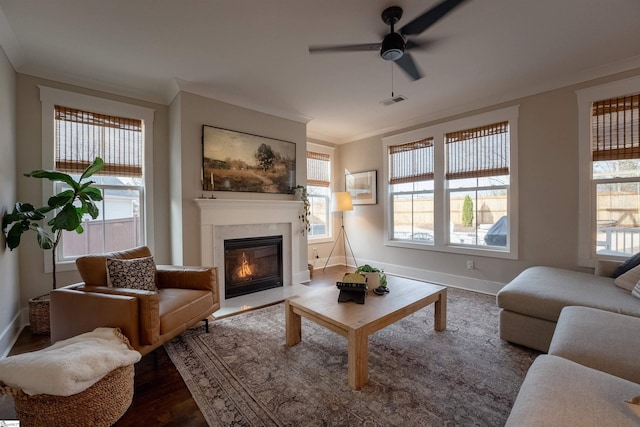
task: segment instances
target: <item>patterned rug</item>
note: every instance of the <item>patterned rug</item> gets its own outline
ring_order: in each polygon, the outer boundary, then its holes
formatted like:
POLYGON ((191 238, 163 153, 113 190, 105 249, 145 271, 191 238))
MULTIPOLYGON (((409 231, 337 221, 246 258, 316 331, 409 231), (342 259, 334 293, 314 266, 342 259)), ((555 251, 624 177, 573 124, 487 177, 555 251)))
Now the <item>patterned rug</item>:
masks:
POLYGON ((493 296, 449 288, 447 329, 441 333, 433 330, 433 304, 372 335, 369 341, 369 383, 359 391, 350 390, 347 383, 347 343, 345 338, 303 318, 301 343, 292 347, 285 347, 284 304, 280 304, 215 321, 210 326, 210 333, 205 333, 203 326, 190 330, 164 345, 210 426, 497 426, 504 425, 527 370, 538 353, 503 342, 498 338, 498 310, 493 296))

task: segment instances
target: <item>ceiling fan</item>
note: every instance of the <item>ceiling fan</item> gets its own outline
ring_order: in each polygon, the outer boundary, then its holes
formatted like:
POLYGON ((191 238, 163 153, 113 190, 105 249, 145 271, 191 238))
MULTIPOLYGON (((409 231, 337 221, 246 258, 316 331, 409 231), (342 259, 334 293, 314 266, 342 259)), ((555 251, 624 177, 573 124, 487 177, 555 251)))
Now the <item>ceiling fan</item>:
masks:
POLYGON ((367 44, 361 44, 330 46, 309 46, 309 53, 370 51, 379 50, 382 58, 386 60, 393 61, 413 80, 417 80, 423 77, 423 73, 419 69, 412 57, 407 50, 425 48, 431 43, 411 40, 407 40, 406 36, 419 35, 442 18, 453 9, 465 0, 444 0, 400 28, 399 32, 395 32, 394 26, 401 19, 403 11, 401 7, 397 6, 388 7, 383 11, 381 16, 384 23, 390 26, 390 32, 383 38, 382 42, 367 44))

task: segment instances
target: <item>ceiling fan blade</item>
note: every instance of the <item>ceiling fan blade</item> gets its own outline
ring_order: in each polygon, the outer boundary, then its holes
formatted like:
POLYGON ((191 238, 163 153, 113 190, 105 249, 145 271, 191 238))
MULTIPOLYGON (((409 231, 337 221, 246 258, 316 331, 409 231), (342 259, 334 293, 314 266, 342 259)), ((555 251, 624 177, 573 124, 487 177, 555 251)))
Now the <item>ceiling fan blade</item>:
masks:
POLYGON ((413 49, 414 50, 425 50, 428 48, 430 48, 436 44, 436 42, 432 40, 419 41, 413 40, 407 40, 406 44, 405 45, 405 50, 413 49))
POLYGON ((339 52, 346 52, 369 51, 373 51, 380 50, 381 46, 381 43, 374 43, 370 44, 365 44, 343 45, 319 46, 309 46, 309 53, 316 53, 339 52))
POLYGON ((410 77, 414 80, 422 79, 423 75, 422 72, 419 70, 417 65, 413 59, 410 54, 406 53, 394 62, 410 77))
POLYGON ((420 34, 440 19, 465 0, 445 0, 435 6, 405 25, 400 30, 401 35, 415 35, 420 34))

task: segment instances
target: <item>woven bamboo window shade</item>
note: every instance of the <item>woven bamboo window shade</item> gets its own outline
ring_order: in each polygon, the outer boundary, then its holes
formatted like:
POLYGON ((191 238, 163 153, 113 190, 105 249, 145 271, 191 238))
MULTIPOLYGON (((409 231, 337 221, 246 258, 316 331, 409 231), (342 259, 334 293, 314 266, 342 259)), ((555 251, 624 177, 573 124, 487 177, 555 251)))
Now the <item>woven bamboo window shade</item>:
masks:
POLYGON ((445 141, 447 148, 447 164, 446 179, 474 178, 507 175, 509 174, 509 125, 506 121, 498 123, 470 129, 445 134, 445 141))
POLYGON ((307 152, 307 185, 316 186, 329 187, 330 183, 330 156, 326 154, 308 151, 307 152))
POLYGON ((430 180, 434 180, 434 141, 433 136, 425 139, 398 145, 393 145, 389 146, 389 184, 398 184, 430 180))
POLYGON ((594 102, 592 106, 592 157, 593 161, 609 160, 640 159, 640 94, 632 95, 594 102))
POLYGON ((55 164, 56 170, 69 173, 80 173, 93 162, 96 157, 101 157, 106 165, 99 175, 142 177, 142 164, 143 160, 142 145, 142 120, 110 116, 55 105, 55 164))

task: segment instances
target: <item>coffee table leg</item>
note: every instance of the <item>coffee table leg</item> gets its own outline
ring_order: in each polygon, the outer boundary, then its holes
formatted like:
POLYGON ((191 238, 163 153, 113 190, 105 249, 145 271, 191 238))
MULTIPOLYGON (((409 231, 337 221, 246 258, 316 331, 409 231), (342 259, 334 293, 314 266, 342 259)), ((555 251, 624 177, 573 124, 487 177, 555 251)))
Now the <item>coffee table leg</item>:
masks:
POLYGON ((301 316, 293 312, 293 308, 287 299, 285 302, 285 314, 286 336, 286 346, 292 346, 298 344, 301 340, 301 316))
POLYGON ((351 329, 348 334, 348 382, 350 387, 354 389, 359 389, 368 382, 368 336, 360 329, 351 329))
POLYGON ((446 329, 446 322, 447 300, 447 290, 445 289, 439 293, 439 299, 435 303, 435 310, 434 328, 437 332, 446 329))

